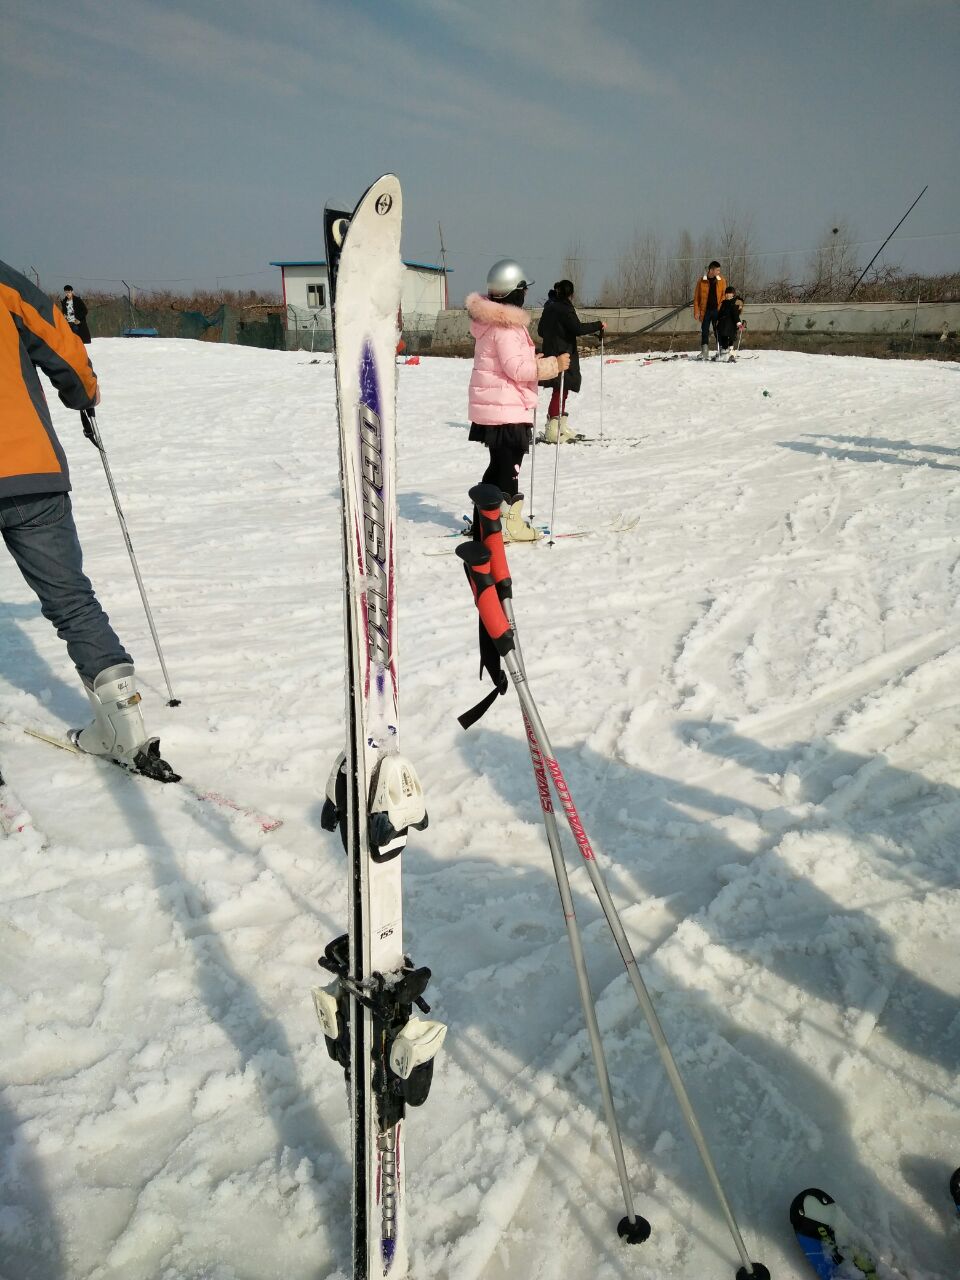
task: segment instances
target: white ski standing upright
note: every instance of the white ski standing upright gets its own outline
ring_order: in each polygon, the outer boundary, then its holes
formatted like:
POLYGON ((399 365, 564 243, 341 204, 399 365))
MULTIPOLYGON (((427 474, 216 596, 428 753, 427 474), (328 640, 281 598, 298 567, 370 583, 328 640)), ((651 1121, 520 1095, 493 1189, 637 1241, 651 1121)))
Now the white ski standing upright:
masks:
POLYGON ((408 829, 427 826, 423 792, 411 764, 399 754, 399 675, 397 633, 395 430, 396 354, 402 273, 400 242, 402 199, 398 179, 387 174, 369 188, 352 213, 326 208, 324 225, 335 351, 342 493, 345 622, 346 748, 330 775, 322 823, 327 830, 339 829, 348 858, 348 933, 328 944, 320 963, 337 981, 313 994, 330 1055, 346 1072, 353 1136, 353 1273, 355 1280, 400 1279, 407 1271, 403 1138, 405 1108, 425 1101, 446 1027, 411 1015, 414 1004, 429 1012, 421 997, 431 972, 414 966, 403 951, 401 865, 408 829))

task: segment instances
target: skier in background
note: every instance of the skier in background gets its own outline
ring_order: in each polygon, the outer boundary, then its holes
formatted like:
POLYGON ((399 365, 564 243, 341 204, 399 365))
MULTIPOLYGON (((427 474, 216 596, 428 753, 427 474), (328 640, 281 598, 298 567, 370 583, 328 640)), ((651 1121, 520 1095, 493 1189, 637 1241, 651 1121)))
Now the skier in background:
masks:
POLYGON ((40 600, 42 614, 53 623, 78 671, 95 714, 94 722, 74 736, 77 746, 94 754, 107 756, 126 767, 170 782, 179 779, 160 757, 158 739, 147 738, 132 659, 121 644, 82 569, 82 552, 73 518, 67 461, 53 426, 37 370, 42 368, 57 390, 64 405, 75 410, 92 409, 100 400, 98 383, 82 341, 47 295, 6 264, 0 261, 0 532, 23 576, 40 600))
MULTIPOLYGON (((511 260, 500 260, 488 272, 486 297, 472 292, 464 302, 471 319, 471 333, 475 340, 474 364, 469 386, 470 439, 487 445, 491 460, 481 480, 495 485, 503 492, 504 537, 512 541, 532 541, 542 536, 521 515, 523 496, 519 491, 519 472, 523 457, 529 451, 539 380, 556 377, 570 368, 570 355, 538 356, 528 330, 530 315, 522 308, 530 283, 519 264, 511 260)), ((478 537, 479 521, 474 511, 474 534, 478 537)))
POLYGON ((566 400, 568 393, 579 393, 582 382, 577 345, 577 338, 583 335, 602 333, 605 327, 601 321, 581 322, 573 305, 574 284, 569 280, 563 279, 556 282, 549 294, 538 325, 538 332, 543 340, 543 354, 548 357, 567 353, 570 358, 569 369, 564 378, 563 397, 561 404, 559 376, 542 384, 553 388, 548 410, 548 419, 544 437, 546 443, 556 444, 576 440, 576 434, 569 430, 566 400))
POLYGON ((712 359, 717 360, 727 354, 729 362, 736 362, 735 349, 738 333, 742 303, 738 307, 736 292, 733 286, 727 285, 724 291, 723 299, 718 314, 716 327, 718 343, 718 352, 712 359))
POLYGON ((72 330, 86 346, 91 342, 91 336, 87 321, 87 308, 82 298, 74 294, 73 285, 64 285, 64 295, 60 302, 60 307, 72 330))
POLYGON ((707 271, 697 283, 694 296, 693 308, 695 318, 701 325, 701 360, 706 361, 709 357, 709 335, 711 327, 715 333, 721 300, 724 296, 725 282, 720 272, 721 264, 714 259, 709 265, 707 271))

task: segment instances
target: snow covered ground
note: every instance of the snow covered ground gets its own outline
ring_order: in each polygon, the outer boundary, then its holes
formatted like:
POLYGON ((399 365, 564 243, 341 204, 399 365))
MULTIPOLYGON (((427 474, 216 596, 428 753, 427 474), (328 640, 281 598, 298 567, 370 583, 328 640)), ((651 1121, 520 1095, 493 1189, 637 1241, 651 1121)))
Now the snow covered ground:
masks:
MULTIPOLYGON (((733 367, 630 360, 604 366, 603 444, 563 450, 556 527, 567 531, 639 516, 635 530, 514 550, 515 599, 531 684, 675 1051, 752 1255, 779 1280, 807 1274, 786 1217, 792 1195, 810 1183, 831 1189, 868 1231, 892 1276, 944 1280, 960 1273, 960 1241, 945 1183, 960 1159, 960 366, 762 353, 733 367)), ((170 709, 98 456, 81 436, 77 415, 53 407, 71 462, 88 571, 140 670, 149 726, 186 777, 284 821, 279 831, 27 738, 22 725, 60 732, 86 718, 86 702, 63 649, 8 557, 0 557, 0 765, 32 822, 0 844, 0 1273, 7 1280, 309 1280, 346 1275, 350 1255, 348 1125, 342 1076, 328 1059, 309 999, 318 953, 345 924, 345 869, 338 843, 318 828, 323 785, 344 733, 334 383, 329 358, 175 341, 96 340, 91 353, 105 392, 99 420, 181 708, 170 709)), ((463 1280, 732 1279, 738 1260, 583 871, 573 881, 638 1208, 654 1225, 650 1242, 631 1250, 614 1233, 622 1209, 514 694, 465 735, 454 717, 476 699, 476 615, 456 557, 452 537, 486 456, 466 438, 467 361, 430 360, 399 369, 402 736, 426 786, 432 823, 404 855, 409 951, 434 969, 432 1008, 451 1027, 430 1100, 407 1124, 413 1277, 463 1280)), ((572 414, 577 429, 599 436, 601 364, 590 358, 572 414)), ((547 517, 554 453, 537 451, 535 506, 547 517)))

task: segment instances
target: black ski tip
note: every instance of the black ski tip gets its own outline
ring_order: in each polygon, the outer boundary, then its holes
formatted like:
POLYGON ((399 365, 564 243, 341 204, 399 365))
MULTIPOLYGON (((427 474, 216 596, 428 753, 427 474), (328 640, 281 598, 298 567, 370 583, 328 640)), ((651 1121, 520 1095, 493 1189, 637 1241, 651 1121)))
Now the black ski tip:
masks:
POLYGON ((752 1262, 749 1272, 745 1267, 740 1267, 736 1273, 736 1280, 770 1280, 770 1272, 762 1263, 752 1262))
POLYGON ((638 1215, 632 1221, 626 1216, 621 1219, 617 1227, 617 1235, 631 1245, 645 1242, 651 1234, 651 1226, 647 1220, 638 1215))
POLYGON ((804 1210, 804 1204, 808 1197, 816 1199, 822 1207, 826 1207, 834 1203, 833 1198, 818 1187, 810 1187, 798 1193, 792 1201, 789 1214, 791 1224, 795 1231, 801 1231, 809 1221, 804 1210))

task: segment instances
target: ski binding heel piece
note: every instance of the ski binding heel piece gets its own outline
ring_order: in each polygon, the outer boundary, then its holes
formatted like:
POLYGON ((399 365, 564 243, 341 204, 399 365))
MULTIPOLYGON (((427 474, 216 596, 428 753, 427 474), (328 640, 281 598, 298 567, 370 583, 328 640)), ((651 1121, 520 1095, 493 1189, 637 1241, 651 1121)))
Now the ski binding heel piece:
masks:
POLYGON ((158 738, 150 738, 134 757, 133 766, 133 772, 161 783, 176 783, 181 781, 181 775, 177 774, 172 767, 160 754, 160 747, 158 738))
POLYGON ((372 780, 369 810, 369 836, 371 857, 378 862, 384 862, 400 853, 405 846, 409 827, 422 831, 427 827, 428 821, 423 790, 415 770, 406 758, 398 754, 389 754, 380 759, 372 780))
POLYGON ((339 1025, 337 1001, 336 994, 328 988, 314 988, 312 993, 319 1022, 326 1038, 335 1042, 339 1036, 339 1025))
POLYGON ((328 778, 325 791, 325 797, 320 819, 322 829, 332 832, 339 829, 345 852, 347 848, 347 835, 346 830, 347 806, 346 755, 343 751, 338 756, 328 778))
POLYGON ((333 987, 313 989, 314 1006, 325 1038, 326 1045, 330 1058, 343 1068, 349 1080, 350 1053, 348 996, 338 982, 333 987))
POLYGON ((402 1081, 401 1090, 405 1101, 412 1106, 419 1106, 426 1100, 432 1081, 434 1061, 442 1046, 447 1032, 446 1025, 437 1021, 425 1020, 411 1016, 395 1038, 390 1048, 389 1062, 391 1070, 402 1081))

